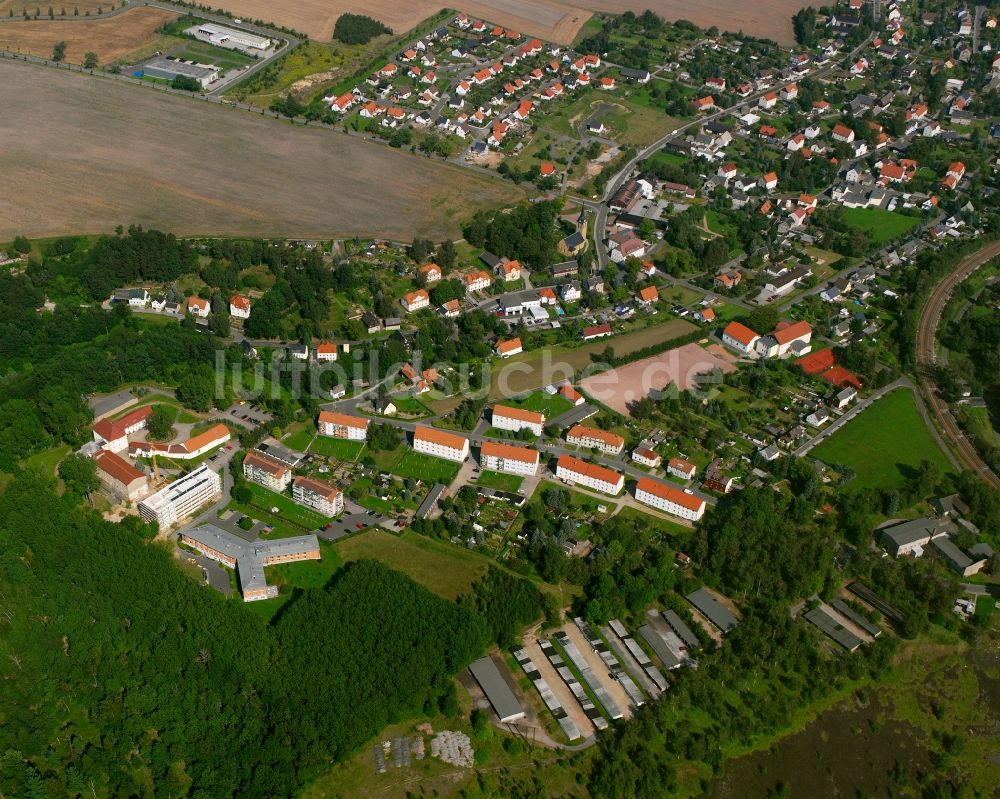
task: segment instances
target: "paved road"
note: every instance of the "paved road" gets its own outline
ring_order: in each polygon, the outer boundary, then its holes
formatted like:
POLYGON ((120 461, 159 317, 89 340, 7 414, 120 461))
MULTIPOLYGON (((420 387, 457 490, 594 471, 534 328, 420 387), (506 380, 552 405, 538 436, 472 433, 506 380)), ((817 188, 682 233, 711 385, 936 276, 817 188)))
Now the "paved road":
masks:
POLYGON ((935 378, 936 352, 936 336, 942 313, 955 288, 978 269, 995 258, 1000 257, 1000 242, 993 242, 967 257, 934 288, 923 309, 917 331, 917 372, 923 394, 930 405, 938 424, 946 437, 954 446, 963 464, 977 474, 995 489, 1000 489, 1000 479, 981 458, 977 450, 960 429, 948 405, 937 393, 935 378))

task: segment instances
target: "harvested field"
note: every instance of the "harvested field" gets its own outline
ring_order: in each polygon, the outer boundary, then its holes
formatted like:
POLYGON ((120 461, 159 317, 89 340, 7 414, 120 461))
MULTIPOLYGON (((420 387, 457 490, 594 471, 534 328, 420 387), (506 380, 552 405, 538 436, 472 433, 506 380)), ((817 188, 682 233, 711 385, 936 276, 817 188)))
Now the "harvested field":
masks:
POLYGON ((62 9, 66 9, 66 16, 72 16, 75 8, 81 17, 88 11, 92 14, 96 14, 100 11, 106 12, 118 6, 121 0, 71 0, 55 3, 48 0, 0 0, 0 15, 7 17, 12 9, 15 15, 33 16, 37 10, 41 18, 48 17, 48 7, 52 7, 56 16, 61 16, 62 9))
POLYGON ((556 347, 534 350, 504 361, 493 369, 490 395, 491 399, 507 398, 571 379, 578 372, 596 364, 594 358, 611 346, 617 355, 626 355, 656 344, 685 335, 696 329, 695 325, 682 319, 675 319, 663 324, 655 325, 614 337, 596 340, 578 347, 556 347))
MULTIPOLYGON (((219 0, 217 6, 239 15, 275 22, 302 32, 314 39, 325 41, 331 38, 336 20, 342 13, 353 13, 371 16, 385 23, 397 34, 403 34, 445 7, 436 0, 415 0, 406 4, 395 0, 375 0, 366 3, 359 0, 302 0, 275 4, 269 0, 219 0)), ((458 5, 465 13, 531 35, 562 43, 570 43, 591 14, 583 5, 557 0, 469 0, 458 5)))
POLYGON ((716 26, 723 31, 739 32, 775 40, 781 45, 794 46, 791 18, 801 7, 810 4, 803 0, 751 0, 751 2, 735 3, 730 0, 566 0, 574 5, 600 12, 620 13, 629 10, 639 13, 649 8, 668 21, 684 19, 704 28, 716 26))
POLYGON ((31 54, 47 58, 51 56, 55 43, 66 41, 66 61, 78 64, 83 62, 84 54, 89 51, 95 52, 102 64, 115 60, 157 41, 161 36, 156 30, 167 21, 178 17, 176 13, 164 9, 149 7, 137 7, 111 17, 97 19, 37 20, 0 23, 0 49, 31 54))
POLYGON ((594 399, 624 415, 630 415, 630 408, 639 400, 647 396, 652 391, 659 391, 673 382, 681 392, 696 385, 695 377, 717 369, 723 373, 732 373, 737 368, 731 360, 692 343, 581 380, 578 386, 594 399))
POLYGON ((373 235, 407 241, 417 234, 435 239, 456 236, 460 221, 480 208, 524 199, 524 192, 508 183, 325 130, 304 128, 193 99, 160 93, 113 81, 5 60, 0 63, 0 104, 6 109, 0 124, 0 168, 7 189, 0 200, 0 241, 21 234, 38 237, 78 233, 106 233, 119 224, 137 223, 185 234, 328 238, 373 235))

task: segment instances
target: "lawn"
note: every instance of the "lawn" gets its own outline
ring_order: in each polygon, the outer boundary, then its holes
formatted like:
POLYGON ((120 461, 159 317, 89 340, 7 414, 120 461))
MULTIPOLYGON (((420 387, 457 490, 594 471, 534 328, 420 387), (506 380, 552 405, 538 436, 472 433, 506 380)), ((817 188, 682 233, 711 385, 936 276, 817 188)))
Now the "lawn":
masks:
POLYGON ((320 540, 321 559, 317 561, 299 561, 266 567, 265 572, 268 584, 304 589, 321 588, 341 565, 340 559, 333 545, 326 541, 320 540))
POLYGON ((852 483, 862 487, 892 488, 902 486, 924 460, 932 462, 943 472, 950 471, 950 464, 926 427, 910 390, 897 390, 877 401, 812 451, 812 455, 829 464, 842 464, 854 470, 856 477, 852 483))
POLYGON ((543 391, 539 391, 519 399, 505 401, 506 405, 544 414, 549 421, 574 407, 572 403, 559 394, 550 395, 543 391))
POLYGON ((523 483, 523 477, 515 475, 490 471, 484 471, 480 474, 477 484, 481 487, 494 489, 511 493, 516 493, 523 483))
POLYGON ((321 436, 317 436, 313 441, 309 451, 313 453, 343 461, 356 461, 364 446, 364 442, 321 436))
POLYGON ((315 427, 310 422, 302 429, 288 435, 281 441, 285 446, 296 451, 301 452, 306 451, 310 443, 316 435, 315 427))
POLYGON ((468 592, 473 583, 486 572, 490 559, 465 549, 408 532, 398 536, 376 528, 342 540, 333 546, 344 563, 366 558, 378 560, 390 567, 404 573, 433 592, 448 599, 454 599, 468 592))
POLYGON ((415 397, 393 397, 392 400, 395 405, 399 414, 416 417, 423 417, 431 415, 431 411, 420 400, 415 397))
POLYGON ((59 462, 70 453, 71 447, 67 445, 63 445, 52 449, 45 450, 29 457, 24 462, 25 468, 35 470, 43 474, 48 477, 54 476, 59 462))
POLYGON ((428 482, 439 482, 447 484, 453 480, 460 466, 456 463, 416 452, 407 448, 389 471, 402 478, 410 477, 428 482))
POLYGON ((850 208, 845 210, 844 217, 849 224, 859 227, 868 234, 872 241, 881 244, 901 236, 920 223, 920 219, 908 216, 878 208, 850 208))
POLYGON ((211 64, 217 66, 226 72, 255 63, 255 59, 239 51, 217 47, 206 42, 196 41, 187 41, 182 50, 171 53, 178 58, 203 64, 211 64))
POLYGON ((251 503, 253 507, 270 512, 272 508, 278 508, 278 515, 285 521, 306 531, 314 530, 327 523, 329 519, 321 514, 309 508, 297 504, 288 496, 274 492, 256 484, 247 482, 247 484, 253 496, 251 503))

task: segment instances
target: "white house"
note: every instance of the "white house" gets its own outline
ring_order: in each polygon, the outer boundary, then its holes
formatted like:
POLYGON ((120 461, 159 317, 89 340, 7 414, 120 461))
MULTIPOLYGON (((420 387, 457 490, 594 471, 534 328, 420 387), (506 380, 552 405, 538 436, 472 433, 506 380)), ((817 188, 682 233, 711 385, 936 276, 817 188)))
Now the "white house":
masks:
POLYGON ((414 291, 406 293, 401 300, 401 304, 407 312, 414 312, 426 308, 430 306, 430 300, 428 292, 423 289, 418 289, 414 291))
POLYGON ((680 458, 672 458, 668 461, 667 470, 668 473, 686 480, 693 479, 697 470, 694 464, 680 458))
POLYGON ((752 353, 760 337, 758 334, 741 323, 733 321, 729 323, 723 332, 723 342, 727 345, 745 354, 752 353))
POLYGON ((230 315, 236 318, 245 319, 249 318, 251 309, 251 301, 245 296, 241 294, 234 294, 230 299, 230 315))
POLYGON ((187 301, 187 312, 200 318, 205 318, 209 316, 210 310, 210 301, 198 297, 190 297, 187 301))

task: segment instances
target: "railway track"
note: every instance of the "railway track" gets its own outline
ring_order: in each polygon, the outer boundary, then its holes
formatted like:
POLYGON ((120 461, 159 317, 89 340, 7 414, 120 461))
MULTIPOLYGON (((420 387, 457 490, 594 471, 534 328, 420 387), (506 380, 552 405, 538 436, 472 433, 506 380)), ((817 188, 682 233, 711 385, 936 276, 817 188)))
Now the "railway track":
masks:
POLYGON ((932 291, 922 311, 917 332, 917 348, 916 352, 917 374, 923 392, 944 435, 953 445, 962 463, 994 488, 1000 490, 1000 479, 982 459, 973 445, 960 429, 948 405, 938 396, 935 378, 936 354, 936 334, 944 308, 956 287, 978 269, 992 259, 1000 256, 1000 242, 994 242, 967 257, 946 277, 932 291))

